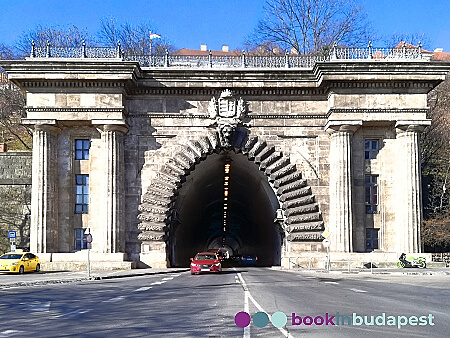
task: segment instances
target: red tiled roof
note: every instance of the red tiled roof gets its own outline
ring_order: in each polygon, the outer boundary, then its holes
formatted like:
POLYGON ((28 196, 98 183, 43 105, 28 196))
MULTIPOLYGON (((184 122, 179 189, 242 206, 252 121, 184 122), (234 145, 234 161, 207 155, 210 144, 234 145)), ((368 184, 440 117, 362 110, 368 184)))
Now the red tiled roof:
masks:
MULTIPOLYGON (((394 47, 394 49, 398 49, 403 48, 403 46, 407 49, 416 49, 419 47, 414 45, 407 43, 403 41, 402 41, 394 47)), ((425 50, 426 49, 421 48, 421 52, 424 53, 428 53, 432 54, 433 52, 425 50)))
POLYGON ((432 61, 450 61, 450 53, 446 52, 434 52, 433 56, 431 58, 432 61))

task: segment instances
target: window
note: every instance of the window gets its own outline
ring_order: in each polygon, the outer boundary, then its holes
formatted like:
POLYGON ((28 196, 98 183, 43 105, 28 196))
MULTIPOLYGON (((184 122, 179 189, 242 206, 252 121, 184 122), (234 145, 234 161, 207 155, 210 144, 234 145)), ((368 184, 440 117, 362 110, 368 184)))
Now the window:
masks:
POLYGON ((380 229, 371 229, 367 228, 366 231, 366 250, 373 250, 378 249, 378 230, 380 229))
POLYGON ((89 175, 81 174, 83 175, 76 175, 76 196, 75 213, 78 214, 84 213, 88 213, 89 197, 89 175))
POLYGON ((365 178, 365 197, 366 213, 377 213, 378 211, 378 176, 374 175, 366 175, 365 178))
POLYGON ((375 140, 371 139, 372 140, 365 140, 365 159, 374 159, 376 158, 379 151, 379 140, 375 140))
POLYGON ((85 232, 85 229, 75 229, 75 250, 78 250, 87 249, 87 244, 85 232))
POLYGON ((89 159, 89 155, 90 141, 86 139, 76 139, 75 142, 75 159, 78 160, 87 160, 89 159))

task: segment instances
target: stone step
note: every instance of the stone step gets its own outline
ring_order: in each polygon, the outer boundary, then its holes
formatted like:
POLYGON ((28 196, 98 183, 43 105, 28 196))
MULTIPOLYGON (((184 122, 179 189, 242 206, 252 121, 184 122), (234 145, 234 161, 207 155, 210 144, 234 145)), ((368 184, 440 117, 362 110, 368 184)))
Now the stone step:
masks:
POLYGON ((254 162, 258 164, 259 164, 262 162, 275 152, 275 148, 273 146, 271 147, 267 146, 256 156, 255 157, 254 162))
POLYGON ((139 211, 143 213, 145 213, 149 215, 160 216, 167 216, 168 212, 168 210, 167 208, 163 208, 153 205, 145 203, 146 204, 141 204, 138 208, 139 211))
POLYGON ((142 231, 154 231, 160 233, 165 233, 168 229, 168 228, 167 224, 163 223, 151 222, 143 222, 138 224, 138 229, 142 231))
POLYGON ((270 175, 282 170, 283 169, 287 167, 290 163, 290 161, 288 157, 281 157, 281 158, 269 166, 265 169, 265 173, 268 175, 270 175))
POLYGON ((296 167, 294 164, 290 164, 285 167, 271 174, 270 173, 269 180, 271 181, 275 181, 279 179, 296 171, 296 167))
POLYGON ((167 207, 170 205, 171 201, 171 199, 167 197, 164 197, 156 195, 147 195, 147 193, 146 193, 143 198, 143 203, 146 203, 159 206, 162 207, 167 207))
POLYGON ((136 217, 142 222, 149 222, 162 223, 164 222, 166 218, 165 216, 155 215, 147 213, 141 213, 136 217))
POLYGON ((160 241, 165 241, 166 237, 166 234, 164 233, 152 231, 143 231, 138 235, 138 239, 141 240, 160 241))
POLYGON ((167 173, 172 173, 176 175, 184 175, 185 173, 185 172, 184 168, 181 168, 178 163, 177 163, 172 160, 165 164, 165 169, 164 167, 162 171, 169 172, 167 173))
POLYGON ((321 235, 321 231, 317 231, 319 232, 298 232, 290 233, 288 236, 288 240, 292 242, 304 241, 311 242, 318 242, 323 240, 323 238, 321 235))
POLYGON ((210 149, 213 150, 217 149, 217 148, 219 144, 219 139, 217 133, 210 133, 207 135, 207 139, 211 147, 210 149))
POLYGON ((293 192, 291 192, 281 195, 280 200, 282 202, 292 201, 295 200, 295 203, 290 204, 286 204, 286 207, 284 203, 283 202, 283 207, 288 208, 292 207, 293 206, 298 206, 308 204, 315 203, 315 196, 313 195, 305 195, 303 194, 305 190, 300 189, 293 192))
POLYGON ((311 189, 312 188, 308 186, 303 188, 302 188, 290 193, 285 194, 285 197, 281 196, 280 200, 280 201, 284 202, 282 206, 283 209, 285 210, 291 207, 294 207, 300 205, 304 205, 302 204, 296 204, 300 201, 295 201, 300 198, 308 195, 312 195, 311 189), (282 201, 281 199, 282 197, 283 199, 282 201))
POLYGON ((290 233, 297 232, 318 231, 322 231, 325 229, 324 222, 322 221, 317 221, 315 222, 309 222, 298 224, 292 224, 288 226, 288 230, 290 233))
POLYGON ((242 149, 242 153, 244 154, 248 154, 248 153, 254 146, 258 141, 258 138, 256 137, 249 137, 246 143, 242 149))
POLYGON ((277 193, 278 196, 303 188, 307 186, 307 181, 302 179, 301 179, 285 185, 281 186, 283 187, 278 188, 276 193, 277 193))
POLYGON ((281 152, 274 152, 271 154, 265 159, 260 163, 260 169, 263 170, 264 170, 271 165, 282 158, 282 156, 283 156, 281 152))
POLYGON ((293 182, 298 180, 302 179, 302 174, 300 171, 296 171, 292 173, 281 178, 274 183, 274 187, 276 188, 280 188, 279 187, 293 182))
POLYGON ((297 215, 291 216, 286 219, 286 224, 296 224, 310 222, 319 221, 321 220, 321 216, 320 213, 316 212, 312 213, 310 213, 297 215))
POLYGON ((286 208, 285 215, 287 217, 288 217, 296 215, 308 213, 317 212, 319 211, 319 207, 317 203, 312 203, 314 204, 303 205, 296 207, 291 207, 287 209, 286 208))
POLYGON ((267 147, 267 143, 264 141, 260 142, 257 142, 249 152, 248 154, 248 158, 251 160, 252 160, 259 154, 263 151, 263 149, 267 147))

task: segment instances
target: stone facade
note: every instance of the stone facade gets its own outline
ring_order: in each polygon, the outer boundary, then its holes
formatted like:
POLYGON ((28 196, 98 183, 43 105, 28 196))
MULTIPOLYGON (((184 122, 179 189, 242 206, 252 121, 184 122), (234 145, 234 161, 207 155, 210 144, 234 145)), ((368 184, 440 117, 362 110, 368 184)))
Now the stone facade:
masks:
POLYGON ((1 253, 9 251, 11 244, 7 235, 8 231, 16 231, 16 238, 15 245, 19 248, 28 249, 30 245, 29 239, 31 202, 31 178, 32 156, 31 152, 18 152, 13 151, 9 152, 0 152, 0 248, 1 253))
POLYGON ((427 118, 427 93, 444 79, 449 65, 425 60, 388 62, 377 60, 331 61, 300 69, 190 69, 140 67, 137 62, 101 59, 31 59, 24 61, 6 61, 2 64, 10 79, 27 91, 27 118, 23 121, 34 126, 31 249, 38 253, 68 253, 76 251, 75 229, 90 228, 93 237, 92 250, 107 257, 114 254, 155 267, 187 264, 189 256, 217 245, 218 238, 235 252, 257 252, 267 264, 280 264, 286 257, 303 257, 323 251, 321 232, 330 231, 331 251, 346 254, 373 250, 367 240, 376 241, 375 251, 385 253, 420 252, 421 191, 418 134, 430 122, 427 118), (232 166, 236 199, 231 211, 230 229, 220 230, 217 212, 223 196, 223 165, 227 160, 232 166), (240 105, 241 113, 234 122, 224 144, 223 123, 211 114, 211 103, 220 100, 226 90, 230 105, 240 105), (89 213, 75 213, 75 175, 89 175, 89 213), (77 160, 74 156, 76 139, 86 139, 90 141, 89 159, 77 160), (365 156, 367 141, 373 141, 379 146, 372 159, 365 156), (367 191, 373 187, 374 209, 368 212, 367 191), (368 187, 366 180, 377 182, 368 187))

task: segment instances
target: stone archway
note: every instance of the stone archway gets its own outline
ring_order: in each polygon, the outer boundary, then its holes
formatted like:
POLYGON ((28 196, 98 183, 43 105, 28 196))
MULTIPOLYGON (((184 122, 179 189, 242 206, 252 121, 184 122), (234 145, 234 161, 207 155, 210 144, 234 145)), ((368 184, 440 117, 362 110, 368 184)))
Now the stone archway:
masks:
POLYGON ((178 222, 176 210, 174 206, 176 197, 186 179, 199 163, 205 160, 210 154, 217 153, 223 150, 230 150, 245 155, 249 160, 257 165, 259 169, 266 177, 278 199, 279 204, 284 212, 284 227, 286 238, 290 243, 299 241, 310 242, 320 241, 322 238, 320 234, 324 229, 324 225, 319 208, 311 189, 306 180, 302 179, 301 172, 297 171, 295 164, 291 164, 289 157, 276 150, 274 146, 270 146, 263 140, 256 136, 251 136, 238 140, 234 140, 232 146, 226 149, 222 147, 217 133, 208 133, 196 140, 190 140, 185 144, 179 145, 180 149, 161 169, 153 180, 144 196, 139 209, 140 213, 138 217, 141 222, 138 227, 141 232, 138 237, 143 242, 152 243, 151 247, 166 251, 166 261, 170 249, 164 244, 169 241, 171 234, 171 228, 178 222))

